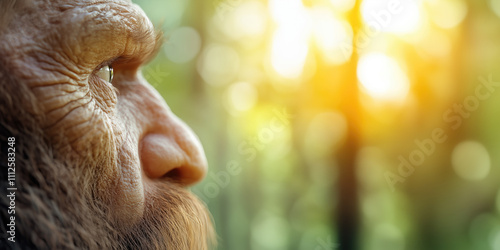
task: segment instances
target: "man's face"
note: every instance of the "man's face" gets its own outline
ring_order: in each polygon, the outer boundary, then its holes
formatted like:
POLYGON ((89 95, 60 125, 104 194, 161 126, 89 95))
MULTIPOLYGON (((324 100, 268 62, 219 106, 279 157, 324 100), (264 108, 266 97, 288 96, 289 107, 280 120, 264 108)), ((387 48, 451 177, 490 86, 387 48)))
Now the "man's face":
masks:
MULTIPOLYGON (((110 216, 110 224, 117 227, 120 232, 128 234, 140 225, 147 227, 148 221, 163 213, 178 212, 168 204, 163 204, 159 199, 168 199, 177 195, 182 199, 183 191, 177 192, 177 186, 188 186, 201 180, 206 175, 207 165, 202 148, 197 138, 189 128, 171 112, 165 102, 155 89, 148 84, 140 74, 140 67, 153 57, 160 44, 151 23, 139 7, 127 1, 114 0, 108 1, 48 1, 38 0, 30 2, 14 18, 3 32, 0 50, 14 78, 27 86, 36 100, 40 126, 57 159, 64 162, 71 162, 75 172, 84 176, 94 198, 104 204, 104 209, 110 216), (112 67, 114 73, 112 79, 109 71, 112 67)), ((182 201, 172 199, 164 203, 190 203, 190 207, 203 210, 196 199, 190 197, 182 201)), ((169 221, 156 225, 158 231, 168 234, 169 221)), ((203 212, 195 211, 194 216, 207 216, 203 212)), ((199 230, 209 230, 206 224, 199 230)), ((208 223, 204 217, 201 222, 208 223)))

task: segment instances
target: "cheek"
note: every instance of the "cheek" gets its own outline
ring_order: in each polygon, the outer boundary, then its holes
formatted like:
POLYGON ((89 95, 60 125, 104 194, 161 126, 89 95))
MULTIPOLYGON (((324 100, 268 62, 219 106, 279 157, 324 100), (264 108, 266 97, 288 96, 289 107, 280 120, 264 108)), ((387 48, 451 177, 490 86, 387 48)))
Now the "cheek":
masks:
POLYGON ((46 81, 38 85, 32 90, 42 113, 41 125, 47 137, 54 149, 56 157, 68 163, 67 168, 73 168, 85 178, 80 178, 87 183, 81 186, 89 188, 89 192, 94 193, 103 200, 109 200, 109 193, 119 176, 118 162, 119 158, 118 149, 123 143, 123 131, 115 119, 114 107, 109 103, 114 103, 111 92, 106 95, 103 87, 92 83, 67 82, 56 84, 52 81, 46 81))
POLYGON ((55 150, 63 155, 76 156, 78 165, 107 165, 114 161, 115 157, 115 151, 114 130, 112 120, 109 115, 99 108, 97 103, 90 93, 85 93, 77 92, 60 96, 48 97, 43 93, 57 92, 53 91, 56 86, 44 87, 42 91, 34 91, 44 115, 42 122, 42 126, 55 150))
POLYGON ((110 87, 105 86, 100 82, 81 75, 75 79, 69 76, 77 74, 61 63, 47 59, 45 64, 21 64, 32 69, 30 72, 34 75, 24 76, 25 80, 32 91, 41 113, 40 118, 41 126, 51 142, 55 150, 69 156, 76 155, 79 165, 108 165, 115 160, 115 130, 113 122, 113 112, 116 95, 110 87), (48 67, 47 64, 57 69, 53 71, 43 70, 39 67, 48 67))
POLYGON ((124 98, 119 98, 118 103, 116 106, 116 115, 113 120, 115 137, 117 142, 116 146, 117 158, 115 163, 117 171, 113 173, 115 175, 106 177, 107 179, 114 180, 105 187, 100 188, 103 199, 108 201, 113 218, 116 224, 121 228, 128 228, 136 223, 142 218, 144 209, 145 198, 143 180, 144 178, 139 155, 138 141, 140 137, 140 126, 137 122, 139 119, 139 115, 132 102, 124 98))
POLYGON ((117 224, 122 228, 128 228, 138 222, 142 217, 144 209, 144 187, 142 181, 143 177, 140 168, 140 162, 138 154, 137 144, 132 141, 127 141, 118 152, 118 177, 111 192, 105 190, 111 190, 109 189, 101 189, 105 191, 104 195, 108 196, 111 202, 111 211, 113 211, 112 215, 117 224))

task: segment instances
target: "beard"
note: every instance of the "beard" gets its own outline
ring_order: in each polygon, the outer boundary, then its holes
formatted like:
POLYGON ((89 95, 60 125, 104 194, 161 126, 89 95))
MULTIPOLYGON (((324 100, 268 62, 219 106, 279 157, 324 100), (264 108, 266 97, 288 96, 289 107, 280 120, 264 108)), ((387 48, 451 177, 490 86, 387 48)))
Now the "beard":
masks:
POLYGON ((0 159, 0 188, 2 195, 0 199, 1 234, 5 239, 0 240, 0 249, 167 249, 172 250, 199 249, 208 249, 213 242, 214 234, 209 214, 204 206, 193 194, 172 182, 154 183, 158 187, 146 196, 143 216, 138 223, 128 227, 121 227, 112 219, 110 205, 103 199, 95 197, 99 188, 96 170, 100 166, 79 162, 74 158, 70 159, 63 153, 54 149, 40 125, 36 101, 34 96, 13 94, 8 93, 31 93, 23 84, 15 84, 0 73, 0 159), (5 192, 9 186, 7 172, 7 143, 10 136, 16 137, 16 165, 15 242, 7 241, 8 222, 11 215, 7 213, 10 201, 5 192))
POLYGON ((176 250, 187 249, 207 249, 207 242, 212 241, 213 237, 210 217, 205 208, 198 200, 195 196, 178 186, 165 183, 158 183, 157 193, 148 194, 143 219, 128 233, 121 235, 120 244, 120 248, 137 249, 172 249, 176 250))

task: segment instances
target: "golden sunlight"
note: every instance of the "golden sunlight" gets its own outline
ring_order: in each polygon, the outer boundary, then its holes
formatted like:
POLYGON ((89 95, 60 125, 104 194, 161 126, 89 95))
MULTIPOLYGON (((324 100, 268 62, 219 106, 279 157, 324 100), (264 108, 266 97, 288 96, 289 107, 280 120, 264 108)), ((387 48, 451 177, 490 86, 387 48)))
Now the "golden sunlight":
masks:
POLYGON ((420 25, 421 19, 420 6, 413 0, 363 0, 361 7, 361 12, 364 23, 372 30, 398 34, 407 34, 416 31, 420 25))
POLYGON ((343 12, 351 10, 354 6, 355 4, 355 0, 330 0, 330 1, 334 8, 340 11, 344 11, 343 12))
POLYGON ((266 31, 268 19, 266 6, 262 3, 257 1, 246 1, 236 7, 233 11, 229 13, 227 17, 227 21, 221 21, 221 25, 225 34, 229 37, 242 42, 246 42, 250 39, 260 39, 265 32, 266 31))
POLYGON ((300 0, 272 0, 270 4, 271 13, 278 27, 274 34, 271 49, 271 62, 274 69, 277 73, 283 77, 292 79, 301 76, 303 71, 304 65, 308 52, 308 42, 310 35, 310 19, 305 8, 300 0))
POLYGON ((361 84, 361 90, 367 94, 377 99, 382 99, 388 101, 394 101, 399 102, 404 100, 408 94, 410 86, 410 82, 407 76, 396 60, 383 53, 370 53, 361 57, 358 64, 357 73, 358 78, 361 84))
POLYGON ((301 0, 271 0, 269 3, 270 12, 273 19, 278 25, 294 26, 295 25, 303 26, 305 24, 303 20, 306 14, 306 10, 301 0))
POLYGON ((353 31, 349 23, 335 17, 331 11, 325 8, 319 7, 315 7, 310 12, 313 24, 312 29, 314 38, 318 48, 322 51, 321 55, 324 61, 330 64, 341 64, 346 62, 351 58, 352 52, 353 31))
POLYGON ((307 36, 305 35, 290 29, 280 29, 275 32, 272 44, 271 62, 273 67, 278 74, 286 78, 298 78, 302 74, 305 62, 308 52, 308 47, 307 36))
POLYGON ((438 1, 432 0, 434 1, 429 1, 429 10, 432 21, 438 26, 442 28, 451 28, 455 27, 462 22, 465 18, 468 12, 468 8, 464 0, 444 0, 438 1), (441 11, 445 9, 447 11, 441 11))

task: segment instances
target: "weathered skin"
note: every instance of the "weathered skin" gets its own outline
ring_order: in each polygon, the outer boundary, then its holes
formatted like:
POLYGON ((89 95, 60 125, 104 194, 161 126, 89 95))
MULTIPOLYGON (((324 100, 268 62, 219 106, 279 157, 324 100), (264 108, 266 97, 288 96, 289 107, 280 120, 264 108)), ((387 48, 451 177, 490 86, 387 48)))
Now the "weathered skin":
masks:
MULTIPOLYGON (((31 93, 21 93, 28 99, 34 97, 38 109, 28 111, 36 116, 54 151, 58 155, 77 163, 76 167, 97 169, 90 170, 98 175, 94 184, 98 187, 93 193, 108 206, 114 222, 126 231, 141 220, 151 192, 161 192, 159 183, 177 182, 187 187, 199 181, 206 175, 207 165, 201 145, 192 131, 170 111, 166 103, 156 90, 146 82, 140 73, 140 67, 154 56, 158 46, 158 40, 152 24, 139 7, 125 0, 95 1, 56 1, 36 0, 27 4, 0 33, 0 54, 6 67, 5 71, 27 87, 31 93), (109 64, 115 69, 112 84, 95 75, 96 70, 109 64)), ((78 171, 91 171, 84 168, 78 171)))

